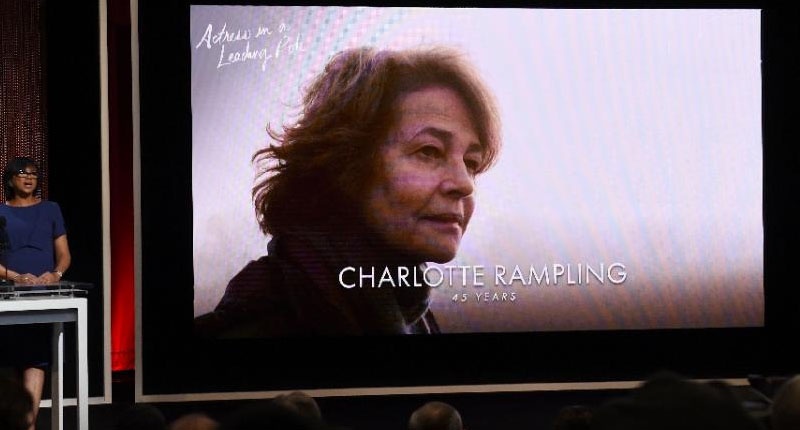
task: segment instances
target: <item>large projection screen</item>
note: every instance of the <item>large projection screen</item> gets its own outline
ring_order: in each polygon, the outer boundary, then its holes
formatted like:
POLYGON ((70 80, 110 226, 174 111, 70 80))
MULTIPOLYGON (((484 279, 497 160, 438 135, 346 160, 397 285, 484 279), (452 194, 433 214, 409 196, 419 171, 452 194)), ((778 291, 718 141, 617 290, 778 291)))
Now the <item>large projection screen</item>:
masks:
MULTIPOLYGON (((633 381, 665 366, 698 377, 740 377, 770 360, 755 351, 772 344, 767 332, 788 321, 776 275, 786 261, 774 226, 787 226, 774 215, 786 203, 767 192, 769 183, 781 183, 788 171, 773 166, 787 149, 773 137, 777 88, 783 81, 771 71, 786 46, 765 38, 765 13, 758 9, 554 9, 244 6, 182 3, 165 9, 140 1, 141 101, 139 220, 137 399, 154 401, 196 392, 202 399, 269 396, 284 389, 320 390, 330 396, 354 390, 555 382, 633 381), (193 324, 217 308, 231 280, 249 263, 265 256, 272 237, 261 232, 252 200, 261 166, 252 159, 257 151, 275 143, 266 130, 290 127, 302 118, 304 92, 337 53, 366 45, 382 51, 444 47, 458 51, 475 69, 495 99, 500 112, 502 149, 494 166, 475 178, 475 211, 453 260, 427 265, 431 309, 442 332, 435 335, 250 335, 233 340, 198 334, 193 324), (447 362, 447 373, 438 366, 405 366, 420 357, 471 357, 447 362), (257 357, 282 372, 249 368, 244 378, 237 357, 257 357), (327 357, 319 368, 298 368, 296 361, 307 356, 327 357), (746 355, 730 353, 741 341, 754 346, 746 355), (764 46, 778 52, 771 63, 765 62, 764 46), (487 364, 473 373, 469 362, 487 364)), ((392 281, 352 288, 339 280, 336 294, 392 288, 392 281)))

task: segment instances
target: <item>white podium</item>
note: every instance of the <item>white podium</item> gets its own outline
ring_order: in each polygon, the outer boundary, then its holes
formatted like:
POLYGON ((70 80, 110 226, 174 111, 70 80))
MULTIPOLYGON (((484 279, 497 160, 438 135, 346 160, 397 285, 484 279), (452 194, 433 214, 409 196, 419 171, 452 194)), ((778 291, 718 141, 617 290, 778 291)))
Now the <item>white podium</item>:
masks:
POLYGON ((63 369, 64 343, 63 322, 75 322, 77 343, 76 353, 77 395, 77 429, 88 430, 88 367, 87 344, 87 299, 83 297, 48 295, 41 295, 0 299, 0 325, 9 325, 43 323, 52 323, 52 350, 53 355, 51 365, 52 430, 63 430, 63 369))

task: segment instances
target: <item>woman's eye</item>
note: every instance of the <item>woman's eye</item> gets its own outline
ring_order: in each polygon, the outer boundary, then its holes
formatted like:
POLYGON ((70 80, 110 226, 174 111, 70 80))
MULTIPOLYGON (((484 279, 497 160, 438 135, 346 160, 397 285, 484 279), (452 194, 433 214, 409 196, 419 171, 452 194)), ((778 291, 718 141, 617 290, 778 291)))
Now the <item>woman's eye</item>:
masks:
POLYGON ((430 159, 439 158, 442 154, 441 150, 434 146, 428 145, 418 149, 417 153, 426 158, 432 158, 430 159))
POLYGON ((468 159, 464 161, 466 167, 467 167, 468 171, 474 174, 479 170, 480 164, 477 160, 468 159))
POLYGON ((483 163, 483 156, 476 156, 470 155, 464 159, 464 163, 470 173, 475 174, 480 170, 483 163))

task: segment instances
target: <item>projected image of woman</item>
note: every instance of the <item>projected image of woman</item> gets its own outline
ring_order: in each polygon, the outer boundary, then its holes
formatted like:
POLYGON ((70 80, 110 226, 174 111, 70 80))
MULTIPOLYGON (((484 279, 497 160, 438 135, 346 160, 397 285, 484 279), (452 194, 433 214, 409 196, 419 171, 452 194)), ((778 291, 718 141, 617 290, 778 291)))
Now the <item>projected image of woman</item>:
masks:
POLYGON ((447 49, 389 51, 361 48, 338 53, 305 92, 300 120, 278 132, 268 131, 276 143, 257 152, 254 158, 262 169, 253 193, 257 217, 263 232, 272 235, 267 256, 250 263, 230 281, 224 296, 213 312, 197 318, 197 326, 205 335, 253 337, 298 334, 373 334, 438 333, 438 326, 429 306, 430 289, 420 274, 426 262, 446 263, 454 258, 474 210, 475 178, 491 166, 499 151, 499 121, 493 98, 473 70, 458 53, 447 49), (382 273, 392 273, 392 282, 376 287, 382 273), (397 278, 398 273, 408 274, 406 286, 397 278))

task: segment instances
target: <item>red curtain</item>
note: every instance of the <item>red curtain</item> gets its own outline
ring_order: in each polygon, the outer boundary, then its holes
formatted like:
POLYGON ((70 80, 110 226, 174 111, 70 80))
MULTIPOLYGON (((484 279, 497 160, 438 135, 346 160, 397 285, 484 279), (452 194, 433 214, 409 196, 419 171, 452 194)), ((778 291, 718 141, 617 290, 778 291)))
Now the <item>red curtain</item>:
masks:
POLYGON ((133 208, 132 124, 131 93, 130 7, 129 0, 109 0, 108 7, 109 129, 110 148, 109 153, 111 200, 110 204, 111 228, 111 338, 112 370, 117 371, 134 369, 134 323, 133 208))
MULTIPOLYGON (((34 159, 45 174, 40 180, 41 198, 47 198, 47 155, 46 104, 44 100, 42 54, 42 26, 41 15, 42 9, 40 0, 1 0, 0 5, 0 138, 2 144, 0 151, 0 168, 4 167, 10 159, 19 156, 26 156, 34 159)), ((5 187, 0 187, 0 196, 5 202, 5 187)))

